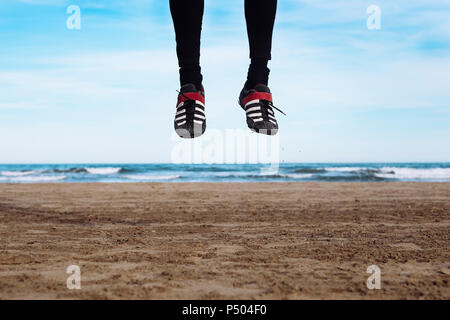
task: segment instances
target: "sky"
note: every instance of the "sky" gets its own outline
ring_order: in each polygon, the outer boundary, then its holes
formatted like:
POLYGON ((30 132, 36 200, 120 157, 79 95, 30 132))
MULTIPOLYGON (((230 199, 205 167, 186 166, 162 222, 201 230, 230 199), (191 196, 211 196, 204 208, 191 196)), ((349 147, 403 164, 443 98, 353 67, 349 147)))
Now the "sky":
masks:
MULTIPOLYGON (((179 85, 174 32, 167 0, 2 0, 0 6, 0 163, 139 163, 172 162, 174 148, 188 142, 175 137, 173 127, 177 90, 179 85), (66 11, 70 5, 79 5, 81 16, 80 29, 68 29, 66 20, 72 15, 66 11)), ((274 33, 270 83, 275 105, 288 115, 278 114, 279 130, 279 160, 285 162, 449 162, 450 156, 450 0, 384 0, 378 1, 336 0, 280 0, 274 33), (373 4, 380 8, 380 29, 369 29, 367 8, 373 4)), ((243 0, 205 0, 201 61, 206 92, 207 132, 199 141, 207 144, 230 129, 246 132, 245 112, 237 105, 237 98, 245 80, 249 61, 243 0)))

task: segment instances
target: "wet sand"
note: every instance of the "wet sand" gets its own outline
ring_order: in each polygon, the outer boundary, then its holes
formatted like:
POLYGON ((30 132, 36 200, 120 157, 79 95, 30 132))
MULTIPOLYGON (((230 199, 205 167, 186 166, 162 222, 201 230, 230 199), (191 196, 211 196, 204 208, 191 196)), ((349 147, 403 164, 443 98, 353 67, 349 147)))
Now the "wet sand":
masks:
POLYGON ((450 183, 276 183, 218 184, 197 183, 100 184, 0 184, 0 299, 374 299, 450 299, 450 183), (69 290, 66 286, 66 267, 77 264, 81 270, 81 290, 69 290), (366 286, 366 268, 376 264, 381 270, 381 290, 369 290, 366 286))

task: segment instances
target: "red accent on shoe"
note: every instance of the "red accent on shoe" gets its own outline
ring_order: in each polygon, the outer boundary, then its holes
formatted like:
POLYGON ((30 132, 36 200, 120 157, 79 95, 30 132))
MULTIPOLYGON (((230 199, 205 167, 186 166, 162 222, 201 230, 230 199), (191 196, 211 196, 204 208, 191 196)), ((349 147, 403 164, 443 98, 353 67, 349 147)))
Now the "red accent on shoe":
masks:
POLYGON ((203 96, 199 93, 191 92, 187 92, 189 93, 180 94, 178 97, 178 101, 177 105, 178 105, 182 102, 186 101, 186 100, 190 99, 194 100, 199 101, 204 104, 205 104, 205 100, 203 96))
POLYGON ((271 102, 272 102, 272 94, 264 92, 256 92, 250 94, 244 98, 243 99, 241 103, 242 106, 244 106, 249 102, 253 100, 267 100, 271 102))

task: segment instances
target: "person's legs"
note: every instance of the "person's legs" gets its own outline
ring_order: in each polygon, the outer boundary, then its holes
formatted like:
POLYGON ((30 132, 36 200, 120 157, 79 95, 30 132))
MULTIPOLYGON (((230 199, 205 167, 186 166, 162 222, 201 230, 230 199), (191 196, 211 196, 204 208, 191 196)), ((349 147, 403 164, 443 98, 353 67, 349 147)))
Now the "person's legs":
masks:
POLYGON ((268 62, 271 58, 272 38, 277 6, 277 0, 245 0, 245 13, 250 49, 250 55, 251 63, 248 72, 248 77, 246 85, 247 89, 253 88, 256 84, 262 84, 267 85, 270 70, 267 67, 268 62))
POLYGON ((272 95, 270 90, 267 85, 270 71, 267 67, 268 62, 271 58, 272 38, 277 6, 277 0, 245 0, 245 13, 250 50, 250 55, 251 63, 248 71, 247 80, 241 92, 239 99, 239 103, 246 112, 246 118, 248 127, 253 131, 264 134, 271 135, 275 135, 278 131, 278 124, 275 116, 274 109, 280 110, 273 105, 272 95))
POLYGON ((177 49, 177 53, 180 70, 180 82, 181 86, 192 82, 200 90, 202 79, 200 64, 200 41, 204 8, 204 0, 170 0, 170 7, 176 35, 177 49))

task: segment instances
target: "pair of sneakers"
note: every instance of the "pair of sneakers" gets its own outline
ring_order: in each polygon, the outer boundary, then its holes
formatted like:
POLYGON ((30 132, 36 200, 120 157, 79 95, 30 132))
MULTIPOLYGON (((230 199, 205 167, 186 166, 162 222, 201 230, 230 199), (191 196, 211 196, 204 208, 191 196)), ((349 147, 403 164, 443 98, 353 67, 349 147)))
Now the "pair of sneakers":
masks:
MULTIPOLYGON (((193 84, 186 84, 182 86, 178 96, 174 126, 176 132, 182 138, 193 138, 201 136, 205 132, 206 126, 205 99, 205 93, 202 85, 199 89, 193 84)), ((275 135, 278 131, 278 124, 275 117, 274 108, 284 114, 284 113, 273 105, 271 90, 265 84, 258 84, 252 89, 243 88, 240 94, 239 103, 246 113, 246 119, 248 127, 255 132, 268 135, 275 135)))

